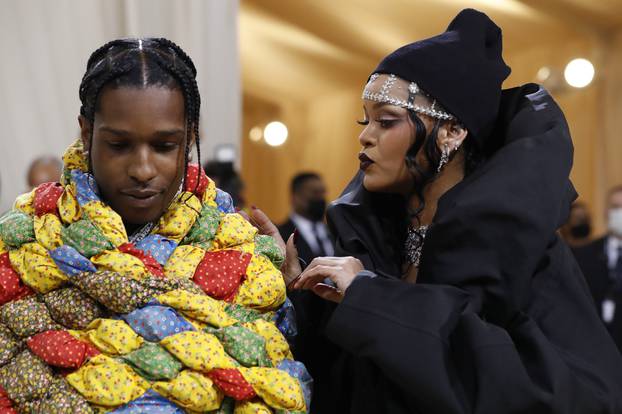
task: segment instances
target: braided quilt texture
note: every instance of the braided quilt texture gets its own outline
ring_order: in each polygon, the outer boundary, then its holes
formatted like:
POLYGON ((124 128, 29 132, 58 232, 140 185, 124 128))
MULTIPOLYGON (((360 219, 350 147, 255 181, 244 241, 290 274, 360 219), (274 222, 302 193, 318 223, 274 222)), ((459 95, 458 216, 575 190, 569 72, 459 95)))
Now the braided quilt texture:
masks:
POLYGON ((285 337, 295 332, 292 310, 279 267, 284 257, 272 238, 262 235, 240 215, 235 213, 230 196, 219 190, 197 165, 190 165, 182 192, 176 197, 148 236, 131 244, 120 216, 100 199, 94 178, 88 171, 79 139, 65 152, 62 183, 47 183, 17 198, 13 209, 0 218, 0 413, 192 413, 300 413, 308 411, 312 381, 302 363, 294 361, 285 337))

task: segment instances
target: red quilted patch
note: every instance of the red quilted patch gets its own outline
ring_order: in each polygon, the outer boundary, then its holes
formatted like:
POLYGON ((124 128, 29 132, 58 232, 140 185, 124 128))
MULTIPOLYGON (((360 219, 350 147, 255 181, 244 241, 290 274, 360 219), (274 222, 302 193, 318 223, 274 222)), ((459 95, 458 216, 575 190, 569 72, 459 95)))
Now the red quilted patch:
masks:
POLYGON ((8 252, 0 255, 0 306, 10 301, 17 300, 34 293, 30 288, 23 284, 19 276, 12 267, 10 261, 8 252))
POLYGON ((51 366, 62 368, 72 368, 77 369, 84 363, 87 358, 94 356, 100 353, 96 348, 89 344, 75 338, 66 331, 54 330, 49 330, 36 335, 27 341, 28 346, 30 350, 51 366))
POLYGON ((157 262, 155 258, 149 254, 137 248, 131 243, 126 243, 118 247, 119 251, 132 255, 140 259, 150 272, 153 275, 159 277, 165 277, 165 275, 162 266, 157 262))
POLYGON ((40 216, 49 213, 58 214, 57 205, 58 200, 65 190, 59 183, 49 182, 39 185, 35 191, 34 203, 33 201, 36 216, 40 216))
POLYGON ((207 252, 202 260, 197 267, 193 278, 194 282, 201 287, 204 292, 215 299, 230 301, 234 299, 240 285, 246 277, 246 269, 253 255, 235 250, 225 250, 216 252, 207 252))
POLYGON ((184 187, 184 191, 190 192, 194 193, 197 197, 201 198, 207 187, 209 182, 209 179, 202 168, 197 164, 193 163, 188 165, 185 181, 184 187), (197 172, 200 168, 200 179, 197 175, 197 172), (199 184, 197 186, 197 180, 200 180, 199 184))
POLYGON ((8 395, 2 386, 0 386, 0 414, 10 414, 17 413, 17 411, 13 408, 13 404, 8 395))
POLYGON ((224 394, 233 398, 236 400, 247 400, 253 398, 257 395, 252 387, 244 378, 238 369, 214 369, 208 373, 209 378, 213 380, 216 385, 222 390, 224 394))

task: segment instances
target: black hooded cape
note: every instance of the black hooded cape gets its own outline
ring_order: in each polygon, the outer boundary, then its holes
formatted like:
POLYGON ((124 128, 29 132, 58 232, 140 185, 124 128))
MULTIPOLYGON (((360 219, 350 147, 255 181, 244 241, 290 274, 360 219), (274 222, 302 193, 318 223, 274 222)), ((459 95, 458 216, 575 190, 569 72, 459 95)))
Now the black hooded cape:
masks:
POLYGON ((358 277, 350 286, 341 305, 327 305, 326 324, 316 341, 305 344, 316 357, 309 368, 317 376, 313 413, 438 413, 447 414, 470 413, 622 413, 622 359, 598 317, 584 279, 569 249, 556 234, 556 230, 567 218, 569 206, 577 195, 569 179, 573 148, 564 115, 548 93, 534 84, 504 91, 496 131, 499 145, 488 160, 441 198, 432 226, 428 230, 416 285, 400 281, 399 256, 387 246, 387 228, 369 206, 360 173, 328 210, 329 225, 336 239, 337 256, 356 256, 376 277, 358 277))

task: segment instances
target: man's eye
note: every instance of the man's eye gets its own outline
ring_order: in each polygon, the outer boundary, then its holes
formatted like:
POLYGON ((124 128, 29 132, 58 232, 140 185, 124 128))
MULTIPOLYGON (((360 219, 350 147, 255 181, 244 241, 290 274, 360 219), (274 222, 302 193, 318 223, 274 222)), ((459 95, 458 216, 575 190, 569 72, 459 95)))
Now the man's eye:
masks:
POLYGON ((128 146, 126 143, 122 142, 108 142, 108 145, 111 149, 116 150, 122 150, 128 147, 128 146))
POLYGON ((154 147, 157 151, 164 152, 172 151, 178 147, 178 144, 173 142, 162 142, 164 143, 159 143, 154 145, 154 147))

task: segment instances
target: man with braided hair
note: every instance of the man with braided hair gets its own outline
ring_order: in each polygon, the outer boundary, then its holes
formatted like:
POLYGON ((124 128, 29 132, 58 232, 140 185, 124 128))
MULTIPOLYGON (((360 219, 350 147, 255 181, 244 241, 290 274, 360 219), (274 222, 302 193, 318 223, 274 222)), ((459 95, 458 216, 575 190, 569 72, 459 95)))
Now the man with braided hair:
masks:
POLYGON ((45 183, 17 199, 13 209, 0 218, 0 413, 26 412, 41 413, 179 413, 186 412, 251 413, 300 413, 309 410, 311 380, 303 364, 294 361, 284 336, 292 332, 290 306, 286 301, 285 286, 279 269, 284 255, 271 237, 261 235, 241 216, 235 213, 229 195, 217 189, 198 164, 189 164, 189 153, 194 144, 199 161, 199 119, 200 101, 194 64, 181 48, 167 39, 114 39, 91 54, 80 88, 80 137, 66 150, 61 183, 45 183))

